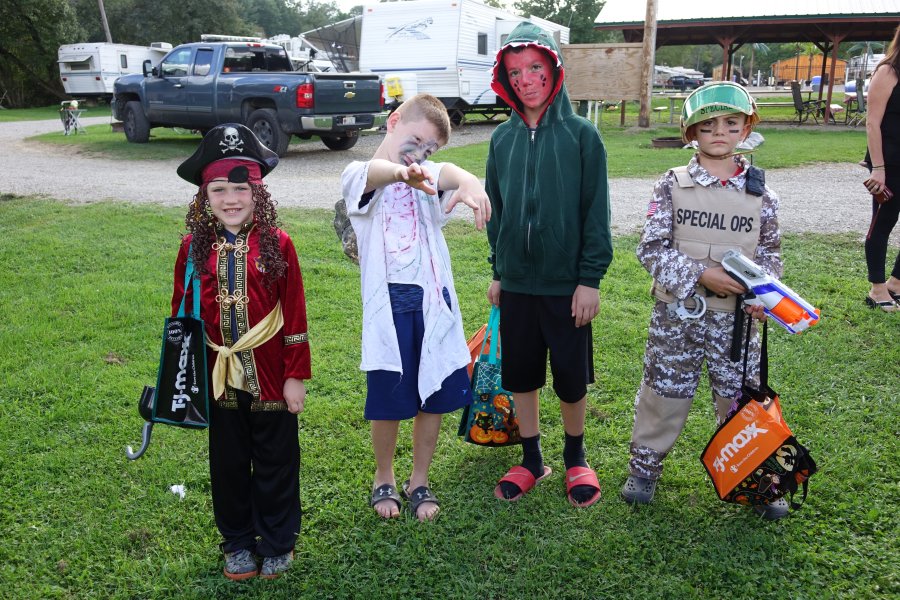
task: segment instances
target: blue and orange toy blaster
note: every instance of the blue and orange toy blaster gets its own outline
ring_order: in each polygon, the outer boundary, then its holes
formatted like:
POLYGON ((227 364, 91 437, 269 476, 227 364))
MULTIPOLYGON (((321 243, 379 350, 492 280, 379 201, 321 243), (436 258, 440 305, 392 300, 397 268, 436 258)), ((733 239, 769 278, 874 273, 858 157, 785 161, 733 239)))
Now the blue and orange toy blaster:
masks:
POLYGON ((729 275, 746 287, 749 291, 743 295, 744 303, 750 305, 762 305, 766 313, 792 334, 799 333, 816 324, 820 317, 820 310, 811 305, 789 287, 764 272, 762 268, 742 255, 739 251, 730 250, 725 253, 721 264, 729 275))

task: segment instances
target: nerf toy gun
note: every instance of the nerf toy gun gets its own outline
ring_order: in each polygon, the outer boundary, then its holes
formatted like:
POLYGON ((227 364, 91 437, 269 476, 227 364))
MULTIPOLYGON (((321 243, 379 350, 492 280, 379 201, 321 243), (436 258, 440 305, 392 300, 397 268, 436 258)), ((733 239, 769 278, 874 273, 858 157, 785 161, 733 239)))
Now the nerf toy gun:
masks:
POLYGON ((721 263, 728 274, 750 290, 743 296, 745 304, 752 305, 763 304, 765 313, 770 316, 790 333, 800 333, 818 322, 820 311, 812 306, 786 285, 765 273, 760 267, 737 251, 731 249, 725 253, 721 263))

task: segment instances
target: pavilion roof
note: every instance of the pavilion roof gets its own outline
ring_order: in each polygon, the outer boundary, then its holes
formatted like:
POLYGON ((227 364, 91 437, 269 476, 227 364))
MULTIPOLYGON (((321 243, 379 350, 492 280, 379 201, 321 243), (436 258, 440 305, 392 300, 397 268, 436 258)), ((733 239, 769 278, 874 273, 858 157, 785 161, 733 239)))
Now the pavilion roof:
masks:
MULTIPOLYGON (((733 40, 738 43, 753 42, 771 43, 805 41, 819 42, 839 37, 844 41, 882 41, 891 39, 900 21, 900 0, 757 0, 740 3, 713 3, 697 0, 657 0, 657 46, 707 44, 720 44, 723 38, 733 40)), ((618 30, 623 32, 626 42, 642 41, 646 7, 645 3, 632 0, 607 0, 594 22, 594 28, 598 30, 618 30)))

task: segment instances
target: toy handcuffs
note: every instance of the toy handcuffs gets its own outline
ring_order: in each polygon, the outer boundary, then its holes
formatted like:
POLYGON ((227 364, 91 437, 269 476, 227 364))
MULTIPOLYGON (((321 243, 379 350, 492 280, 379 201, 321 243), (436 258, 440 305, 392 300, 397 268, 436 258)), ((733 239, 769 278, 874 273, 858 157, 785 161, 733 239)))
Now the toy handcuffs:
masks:
POLYGON ((667 312, 670 318, 677 317, 683 319, 699 319, 705 314, 707 307, 707 303, 703 297, 695 293, 685 300, 678 300, 667 305, 667 312), (690 308, 685 304, 686 300, 694 300, 694 307, 690 308))

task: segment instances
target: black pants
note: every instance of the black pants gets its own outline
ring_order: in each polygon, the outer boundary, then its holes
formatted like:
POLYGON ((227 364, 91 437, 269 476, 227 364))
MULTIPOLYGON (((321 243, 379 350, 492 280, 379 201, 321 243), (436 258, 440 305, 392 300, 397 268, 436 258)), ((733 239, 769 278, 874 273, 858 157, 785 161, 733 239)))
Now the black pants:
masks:
POLYGON ((223 409, 212 403, 209 433, 209 458, 213 507, 216 524, 224 540, 221 549, 227 553, 246 548, 260 556, 277 556, 293 550, 300 530, 301 510, 299 495, 299 453, 297 416, 286 411, 250 411, 250 394, 238 392, 239 408, 223 409))
MULTIPOLYGON (((882 283, 886 282, 885 267, 887 249, 891 233, 898 220, 898 213, 900 213, 900 169, 892 168, 886 174, 886 185, 894 193, 894 197, 889 201, 879 206, 873 199, 873 221, 865 243, 865 251, 868 275, 868 282, 873 283, 882 283)), ((893 277, 900 278, 900 252, 898 252, 891 274, 893 277)))

